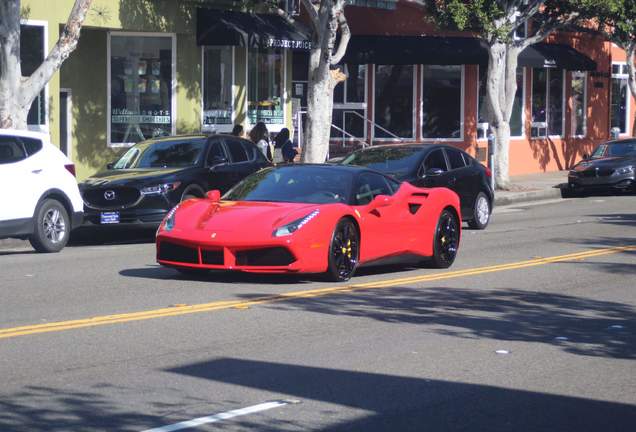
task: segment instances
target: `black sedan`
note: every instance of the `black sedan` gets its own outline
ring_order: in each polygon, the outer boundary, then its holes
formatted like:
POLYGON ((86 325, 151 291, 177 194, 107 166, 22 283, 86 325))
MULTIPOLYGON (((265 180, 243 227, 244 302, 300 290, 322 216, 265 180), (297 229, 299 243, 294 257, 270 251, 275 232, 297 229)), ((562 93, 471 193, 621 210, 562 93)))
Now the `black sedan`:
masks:
POLYGON ((401 181, 407 181, 418 187, 446 187, 456 192, 460 199, 463 220, 467 221, 471 228, 483 229, 489 224, 494 198, 494 192, 490 184, 491 171, 465 152, 450 146, 441 145, 409 144, 403 145, 390 145, 372 146, 354 152, 344 158, 340 163, 365 166, 390 175, 401 181))
POLYGON ((575 195, 586 192, 605 191, 636 191, 636 181, 635 177, 636 163, 636 139, 626 139, 607 142, 600 144, 590 156, 586 157, 569 171, 568 178, 568 189, 564 191, 564 195, 575 195))
POLYGON ((217 189, 224 192, 248 175, 270 164, 251 141, 228 135, 196 136, 177 136, 154 139, 138 143, 125 152, 117 161, 108 165, 107 169, 96 174, 80 183, 80 190, 84 203, 85 225, 111 225, 128 224, 157 226, 169 210, 182 200, 195 197, 203 197, 208 190, 217 189))

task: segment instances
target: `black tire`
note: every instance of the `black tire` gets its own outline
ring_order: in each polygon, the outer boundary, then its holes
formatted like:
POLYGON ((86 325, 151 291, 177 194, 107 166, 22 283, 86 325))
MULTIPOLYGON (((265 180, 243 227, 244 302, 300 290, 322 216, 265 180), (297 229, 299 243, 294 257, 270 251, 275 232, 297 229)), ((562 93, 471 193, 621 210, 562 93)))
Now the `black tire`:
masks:
POLYGON ((331 239, 328 254, 328 268, 325 277, 328 281, 341 282, 349 280, 355 272, 359 262, 360 244, 358 229, 354 222, 351 219, 345 218, 339 221, 334 229, 331 239))
POLYGON ((37 252, 44 253, 53 253, 58 252, 65 247, 68 241, 71 228, 71 222, 68 213, 62 204, 58 201, 54 199, 45 199, 36 210, 34 218, 34 232, 29 238, 30 243, 37 252))
POLYGON ((440 215, 435 231, 433 241, 433 255, 431 259, 431 265, 435 268, 447 268, 451 266, 455 259, 459 246, 460 224, 455 213, 448 209, 444 209, 440 215))
POLYGON ((567 186, 561 188, 561 197, 564 198, 576 198, 581 196, 581 193, 575 189, 571 187, 567 186))
POLYGON ((197 187, 188 187, 183 193, 180 201, 182 202, 183 201, 194 198, 199 198, 203 197, 203 192, 199 191, 197 187))
POLYGON ((474 203, 472 213, 472 218, 468 222, 469 227, 473 229, 482 230, 486 228, 489 223, 491 214, 491 205, 489 200, 487 196, 481 191, 477 196, 474 203))

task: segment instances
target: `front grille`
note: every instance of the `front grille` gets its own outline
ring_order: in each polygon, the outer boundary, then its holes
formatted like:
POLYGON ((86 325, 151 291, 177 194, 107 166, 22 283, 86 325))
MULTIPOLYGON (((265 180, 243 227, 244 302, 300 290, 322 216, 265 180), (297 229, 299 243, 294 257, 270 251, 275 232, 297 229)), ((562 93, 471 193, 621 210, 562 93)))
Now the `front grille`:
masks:
POLYGON ((587 178, 596 177, 603 177, 612 175, 614 171, 613 169, 598 169, 598 171, 596 170, 588 170, 580 172, 580 176, 583 177, 587 178))
POLYGON ((88 189, 83 191, 83 199, 89 206, 97 208, 113 208, 130 206, 134 204, 139 200, 140 194, 138 189, 131 187, 117 187, 107 188, 102 188, 88 189))
POLYGON ((223 250, 209 250, 201 249, 201 256, 202 264, 215 265, 224 265, 224 255, 223 250))
POLYGON ((236 264, 242 266, 286 266, 294 262, 295 258, 288 249, 281 247, 273 247, 271 248, 266 248, 240 251, 236 253, 236 264))
POLYGON ((198 252, 197 248, 188 247, 164 241, 159 244, 158 257, 159 260, 178 262, 197 264, 199 263, 198 252))

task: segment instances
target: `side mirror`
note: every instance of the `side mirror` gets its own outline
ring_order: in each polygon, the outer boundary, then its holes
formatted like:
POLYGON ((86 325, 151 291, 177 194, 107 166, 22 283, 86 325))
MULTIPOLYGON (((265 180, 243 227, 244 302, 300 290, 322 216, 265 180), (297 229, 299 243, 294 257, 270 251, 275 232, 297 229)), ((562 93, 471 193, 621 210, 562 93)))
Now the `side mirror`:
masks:
POLYGON ((444 171, 440 168, 431 168, 425 171, 427 172, 425 173, 426 177, 431 176, 440 176, 444 171))
POLYGON ((384 195, 378 195, 369 203, 370 211, 380 208, 389 206, 393 203, 394 199, 392 196, 384 195))
POLYGON ((213 202, 219 202, 220 200, 221 195, 219 190, 211 190, 206 193, 206 197, 213 202))
POLYGON ((583 160, 586 160, 590 158, 590 157, 588 153, 584 153, 582 156, 583 160))
POLYGON ((115 162, 111 162, 106 165, 106 167, 109 171, 110 170, 114 169, 115 162))
POLYGON ((209 168, 212 170, 222 165, 224 165, 229 161, 225 158, 215 158, 211 163, 209 168))

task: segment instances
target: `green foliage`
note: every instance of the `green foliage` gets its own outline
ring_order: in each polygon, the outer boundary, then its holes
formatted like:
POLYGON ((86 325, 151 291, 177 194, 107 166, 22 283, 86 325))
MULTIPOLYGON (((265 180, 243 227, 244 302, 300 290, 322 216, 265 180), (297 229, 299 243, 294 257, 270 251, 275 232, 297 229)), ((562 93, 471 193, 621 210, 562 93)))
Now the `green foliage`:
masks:
POLYGON ((620 46, 624 47, 636 41, 636 0, 603 0, 594 6, 593 13, 596 18, 595 22, 597 29, 609 37, 610 40, 616 43, 620 46))

